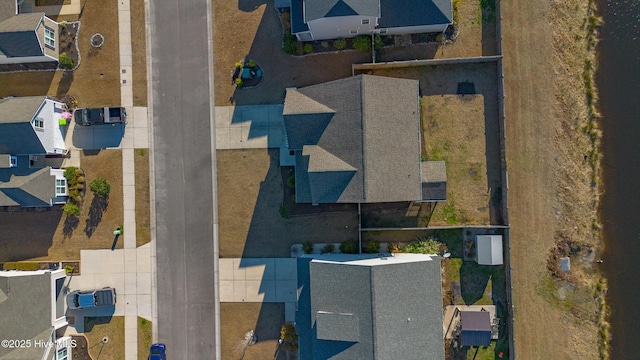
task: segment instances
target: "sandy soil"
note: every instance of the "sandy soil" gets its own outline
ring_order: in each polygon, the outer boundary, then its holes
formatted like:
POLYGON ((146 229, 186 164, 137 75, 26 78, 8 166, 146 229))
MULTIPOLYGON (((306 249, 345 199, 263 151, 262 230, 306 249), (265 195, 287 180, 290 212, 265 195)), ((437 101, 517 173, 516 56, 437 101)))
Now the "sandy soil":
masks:
POLYGON ((597 245, 599 240, 592 226, 596 213, 597 194, 591 183, 591 171, 583 156, 591 150, 581 129, 586 120, 585 90, 582 75, 585 58, 589 57, 584 38, 587 31, 581 26, 586 14, 587 0, 573 0, 562 2, 542 0, 504 2, 503 17, 505 84, 506 88, 507 146, 510 191, 509 196, 515 313, 515 332, 516 355, 524 359, 549 358, 576 359, 595 359, 599 357, 598 350, 597 328, 593 321, 583 319, 570 308, 581 304, 549 300, 559 297, 555 285, 547 286, 550 280, 546 262, 554 241, 561 234, 597 245))

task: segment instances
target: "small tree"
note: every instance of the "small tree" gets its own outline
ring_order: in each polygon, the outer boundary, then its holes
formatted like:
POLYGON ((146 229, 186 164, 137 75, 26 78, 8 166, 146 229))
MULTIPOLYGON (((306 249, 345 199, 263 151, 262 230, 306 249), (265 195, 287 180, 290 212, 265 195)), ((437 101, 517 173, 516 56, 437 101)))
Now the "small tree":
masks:
POLYGON ((75 65, 75 61, 64 52, 63 52, 61 53, 60 53, 58 61, 61 68, 68 69, 72 69, 75 65))
POLYGON ((348 240, 341 243, 339 248, 341 253, 350 254, 357 254, 359 253, 358 248, 358 242, 354 240, 348 240))
POLYGON ((303 250, 306 254, 310 254, 313 253, 314 249, 314 244, 310 241, 305 241, 302 245, 303 250))
POLYGON ((341 38, 334 41, 333 44, 336 49, 341 50, 346 48, 346 39, 342 38, 341 38))
POLYGON ((380 244, 378 241, 370 239, 371 240, 366 241, 364 245, 364 251, 365 253, 376 254, 380 252, 380 244))
POLYGON ((90 189, 94 194, 96 196, 102 197, 106 197, 109 195, 110 191, 110 185, 107 181, 107 180, 101 177, 98 177, 90 183, 90 189))
POLYGON ((68 203, 64 205, 63 209, 64 213, 68 216, 77 216, 80 212, 80 208, 76 204, 70 203, 68 203))
POLYGON ((354 49, 364 52, 367 52, 371 50, 371 39, 370 37, 365 35, 361 35, 353 39, 352 45, 354 49))

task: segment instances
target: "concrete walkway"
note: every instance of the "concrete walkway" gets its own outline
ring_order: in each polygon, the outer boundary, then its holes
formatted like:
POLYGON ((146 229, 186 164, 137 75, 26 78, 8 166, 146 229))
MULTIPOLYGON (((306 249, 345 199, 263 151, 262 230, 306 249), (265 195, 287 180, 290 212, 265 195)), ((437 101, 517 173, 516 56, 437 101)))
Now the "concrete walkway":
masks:
POLYGON ((297 258, 225 258, 219 260, 220 268, 220 302, 252 302, 285 303, 285 321, 295 321, 295 307, 297 299, 297 258))
POLYGON ((258 148, 280 148, 284 141, 284 123, 282 114, 283 104, 276 104, 272 105, 219 106, 215 106, 216 133, 216 150, 233 149, 258 148))

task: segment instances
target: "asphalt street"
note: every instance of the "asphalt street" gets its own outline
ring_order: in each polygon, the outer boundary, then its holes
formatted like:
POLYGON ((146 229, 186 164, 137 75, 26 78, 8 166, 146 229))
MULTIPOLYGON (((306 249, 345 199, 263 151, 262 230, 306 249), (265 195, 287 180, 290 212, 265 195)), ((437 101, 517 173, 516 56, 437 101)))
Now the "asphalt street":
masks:
POLYGON ((150 62, 154 178, 157 293, 157 340, 165 344, 170 358, 190 360, 219 359, 219 305, 217 290, 217 207, 215 161, 215 125, 213 107, 213 66, 211 0, 181 0, 177 1, 149 1, 149 16, 150 62))

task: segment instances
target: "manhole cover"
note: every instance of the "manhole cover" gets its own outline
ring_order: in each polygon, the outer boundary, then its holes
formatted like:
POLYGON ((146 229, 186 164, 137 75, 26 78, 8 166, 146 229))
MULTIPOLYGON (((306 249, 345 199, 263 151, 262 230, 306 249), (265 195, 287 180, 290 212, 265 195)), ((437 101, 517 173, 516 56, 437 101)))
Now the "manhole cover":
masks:
POLYGON ((91 39, 91 46, 95 48, 97 48, 101 47, 104 43, 104 37, 102 34, 98 33, 92 35, 90 41, 91 39))

